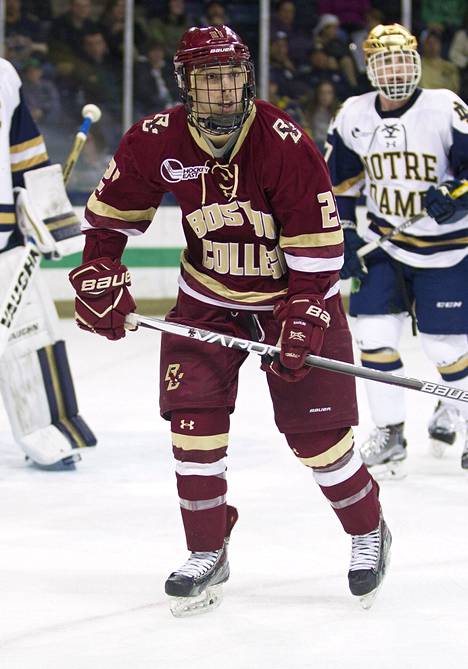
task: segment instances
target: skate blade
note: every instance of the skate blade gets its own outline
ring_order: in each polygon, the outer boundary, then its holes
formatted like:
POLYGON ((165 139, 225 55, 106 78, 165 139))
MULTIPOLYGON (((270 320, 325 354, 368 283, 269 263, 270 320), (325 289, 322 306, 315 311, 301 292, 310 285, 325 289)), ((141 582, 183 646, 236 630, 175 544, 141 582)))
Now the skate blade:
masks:
POLYGON ((218 607, 221 603, 223 596, 222 584, 208 587, 204 592, 197 596, 193 597, 170 597, 170 609, 173 616, 178 618, 191 616, 206 613, 218 607))
POLYGON ((375 589, 368 593, 359 597, 361 607, 365 610, 369 610, 372 606, 380 589, 381 588, 390 565, 391 557, 391 543, 385 559, 385 569, 383 573, 382 578, 380 582, 375 589))
POLYGON ((443 457, 447 448, 454 445, 436 439, 430 438, 430 449, 432 454, 434 458, 440 459, 443 457))
POLYGON ((391 461, 380 465, 375 465, 369 468, 369 470, 375 480, 379 481, 390 480, 403 480, 407 475, 406 469, 403 461, 391 461))

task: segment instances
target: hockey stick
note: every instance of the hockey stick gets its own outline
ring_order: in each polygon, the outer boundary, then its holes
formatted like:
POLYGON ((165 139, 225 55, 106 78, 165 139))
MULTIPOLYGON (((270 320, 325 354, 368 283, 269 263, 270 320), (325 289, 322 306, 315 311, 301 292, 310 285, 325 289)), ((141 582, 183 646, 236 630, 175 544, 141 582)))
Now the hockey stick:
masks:
MULTIPOLYGON (((404 222, 379 238, 368 243, 361 247, 357 252, 357 256, 361 259, 377 248, 381 247, 385 242, 392 239, 412 225, 423 218, 428 215, 426 210, 424 208, 423 211, 404 222)), ((459 198, 468 192, 468 182, 467 180, 450 193, 449 194, 452 199, 457 199, 459 198)))
MULTIPOLYGON (((468 402, 468 392, 454 387, 407 377, 397 376, 387 372, 362 367, 349 363, 310 354, 305 359, 305 365, 326 370, 419 391, 437 396, 468 402)), ((127 316, 126 323, 129 330, 139 326, 193 339, 197 341, 213 344, 250 353, 255 353, 261 356, 278 356, 280 352, 279 347, 185 325, 168 322, 159 318, 147 317, 132 313, 127 316)))
POLYGON ((75 165, 87 139, 91 125, 96 122, 101 118, 101 110, 95 104, 87 104, 82 109, 83 121, 77 133, 76 133, 72 147, 63 167, 63 173, 64 183, 67 184, 71 175, 71 173, 75 165))
MULTIPOLYGON (((32 284, 34 276, 40 265, 41 255, 36 245, 31 241, 27 241, 23 249, 18 267, 13 275, 4 299, 0 306, 0 358, 5 349, 16 318, 28 289, 32 284)), ((86 140, 92 123, 98 121, 101 115, 100 109, 95 105, 90 104, 83 107, 82 112, 84 119, 75 136, 71 150, 66 160, 63 168, 64 182, 67 183, 86 140)))

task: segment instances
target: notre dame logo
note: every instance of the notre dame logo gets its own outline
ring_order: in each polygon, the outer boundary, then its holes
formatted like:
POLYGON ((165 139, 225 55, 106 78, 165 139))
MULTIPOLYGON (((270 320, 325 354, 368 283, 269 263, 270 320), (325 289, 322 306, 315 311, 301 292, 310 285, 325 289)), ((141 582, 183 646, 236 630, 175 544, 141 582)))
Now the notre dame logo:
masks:
POLYGON ((143 131, 152 133, 157 134, 166 128, 169 124, 169 114, 157 114, 151 119, 147 119, 143 121, 142 127, 143 131))
POLYGON ((455 101, 453 104, 455 113, 457 114, 462 122, 467 122, 468 120, 468 110, 464 105, 459 102, 455 101))
POLYGON ((167 383, 167 391, 171 391, 178 388, 183 377, 184 373, 180 371, 181 365, 178 363, 172 363, 168 365, 167 370, 165 376, 165 380, 167 383))
POLYGON ((280 118, 278 118, 273 125, 273 129, 274 129, 284 141, 288 136, 292 138, 295 144, 297 144, 302 136, 301 131, 292 123, 284 120, 280 118))

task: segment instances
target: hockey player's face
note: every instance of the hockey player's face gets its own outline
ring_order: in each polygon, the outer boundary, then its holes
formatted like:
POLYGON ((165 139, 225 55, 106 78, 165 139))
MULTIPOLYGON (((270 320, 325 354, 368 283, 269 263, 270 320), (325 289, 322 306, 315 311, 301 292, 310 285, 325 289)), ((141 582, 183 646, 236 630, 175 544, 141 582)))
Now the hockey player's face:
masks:
POLYGON ((241 65, 235 66, 223 65, 194 70, 191 75, 191 94, 194 105, 194 109, 198 115, 213 115, 234 114, 242 112, 242 103, 244 91, 244 87, 247 82, 247 74, 245 68, 241 65))

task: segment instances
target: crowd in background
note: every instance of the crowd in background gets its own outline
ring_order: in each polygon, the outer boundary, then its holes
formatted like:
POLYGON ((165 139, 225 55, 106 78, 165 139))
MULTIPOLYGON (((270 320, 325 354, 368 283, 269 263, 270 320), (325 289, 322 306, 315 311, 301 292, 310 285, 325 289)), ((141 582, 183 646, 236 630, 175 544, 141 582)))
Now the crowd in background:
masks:
MULTIPOLYGON (((61 162, 67 151, 67 140, 76 129, 82 105, 91 102, 101 106, 103 117, 85 148, 74 186, 87 191, 97 183, 121 136, 122 78, 125 0, 72 0, 6 0, 6 57, 15 65, 22 79, 25 98, 47 141, 52 160, 61 162)), ((271 21, 269 100, 286 111, 323 147, 329 123, 340 102, 350 96, 369 90, 362 45, 370 29, 380 23, 400 22, 400 3, 383 0, 281 0, 274 5, 271 21)), ((258 56, 259 3, 250 1, 136 0, 134 34, 134 119, 157 112, 178 102, 172 59, 181 35, 188 27, 227 24, 239 33, 250 48, 255 61, 258 56)), ((413 4, 413 32, 417 35, 422 61, 422 86, 426 88, 450 88, 468 102, 468 0, 415 0, 413 4)))

